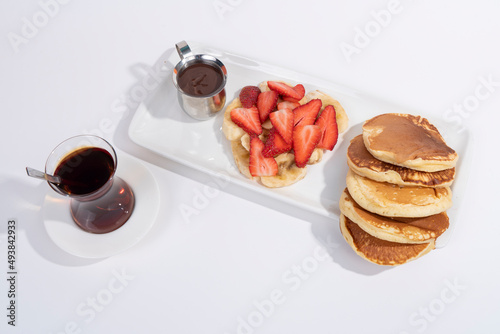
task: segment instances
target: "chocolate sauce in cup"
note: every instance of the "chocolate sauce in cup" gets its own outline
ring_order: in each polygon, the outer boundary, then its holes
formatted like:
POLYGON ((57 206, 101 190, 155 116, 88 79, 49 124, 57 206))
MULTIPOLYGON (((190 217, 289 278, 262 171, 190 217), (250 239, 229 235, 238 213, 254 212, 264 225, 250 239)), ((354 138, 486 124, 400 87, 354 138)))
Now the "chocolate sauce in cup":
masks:
POLYGON ((206 63, 196 63, 185 68, 177 74, 177 82, 179 87, 183 92, 192 96, 206 97, 211 95, 220 88, 224 81, 224 74, 221 69, 206 63))
POLYGON ((215 57, 204 54, 200 54, 194 55, 185 41, 175 44, 181 60, 176 66, 173 73, 173 81, 178 91, 178 96, 179 104, 186 113, 197 120, 205 120, 215 116, 218 111, 222 110, 225 104, 226 97, 225 88, 227 73, 226 69, 223 63, 215 57))

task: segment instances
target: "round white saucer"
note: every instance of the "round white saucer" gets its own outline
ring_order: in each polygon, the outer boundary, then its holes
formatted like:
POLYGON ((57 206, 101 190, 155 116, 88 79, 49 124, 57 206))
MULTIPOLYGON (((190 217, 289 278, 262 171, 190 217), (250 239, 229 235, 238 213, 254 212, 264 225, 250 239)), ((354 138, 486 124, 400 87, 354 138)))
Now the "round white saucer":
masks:
POLYGON ((45 227, 51 239, 63 250, 73 255, 84 258, 100 258, 112 256, 133 246, 148 233, 154 224, 159 210, 159 188, 151 172, 138 160, 124 154, 118 154, 118 162, 116 174, 130 185, 135 195, 135 204, 133 213, 125 224, 116 230, 105 234, 94 234, 83 231, 74 223, 70 213, 70 199, 56 193, 50 189, 45 198, 43 209, 43 216, 45 227))

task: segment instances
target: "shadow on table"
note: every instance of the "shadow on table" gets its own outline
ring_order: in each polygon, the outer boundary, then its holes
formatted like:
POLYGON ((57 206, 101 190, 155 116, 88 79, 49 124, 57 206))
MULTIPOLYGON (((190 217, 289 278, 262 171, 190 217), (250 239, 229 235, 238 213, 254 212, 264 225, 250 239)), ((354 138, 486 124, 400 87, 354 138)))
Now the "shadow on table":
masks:
POLYGON ((369 262, 363 259, 355 253, 351 247, 347 243, 340 232, 339 223, 338 218, 323 218, 311 223, 311 229, 314 236, 323 246, 335 263, 350 271, 369 276, 379 274, 393 267, 381 266, 369 262))
MULTIPOLYGON (((102 260, 100 259, 85 259, 77 257, 67 253, 58 247, 50 238, 45 228, 43 217, 43 205, 48 186, 45 182, 41 181, 39 185, 32 185, 32 183, 22 181, 11 176, 0 176, 0 210, 6 219, 14 219, 17 221, 16 228, 16 244, 19 254, 25 253, 24 248, 28 246, 22 244, 20 235, 24 233, 28 240, 31 247, 41 256, 47 260, 54 263, 65 266, 84 266, 93 264, 102 260)), ((2 227, 0 230, 0 234, 5 234, 5 240, 7 232, 6 222, 2 222, 2 227)))

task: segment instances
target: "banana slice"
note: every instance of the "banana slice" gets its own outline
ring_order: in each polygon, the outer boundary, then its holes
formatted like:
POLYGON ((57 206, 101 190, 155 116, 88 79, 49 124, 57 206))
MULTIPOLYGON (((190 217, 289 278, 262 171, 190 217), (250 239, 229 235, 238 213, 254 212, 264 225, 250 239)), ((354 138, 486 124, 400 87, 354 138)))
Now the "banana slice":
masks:
POLYGON ((250 137, 246 132, 241 138, 241 144, 249 153, 250 149, 250 137))
POLYGON ((267 84, 267 81, 264 81, 260 83, 259 82, 258 86, 261 91, 261 92, 270 91, 270 90, 267 84))
POLYGON ((321 111, 328 105, 333 105, 335 109, 337 122, 339 133, 343 132, 347 129, 348 125, 348 117, 344 109, 340 103, 336 100, 330 96, 318 90, 307 93, 299 102, 300 104, 304 104, 314 99, 321 99, 322 103, 321 111))
POLYGON ((241 140, 231 140, 231 146, 233 157, 238 168, 241 173, 246 177, 250 179, 254 179, 249 170, 249 151, 242 145, 241 140))
POLYGON ((307 167, 301 168, 297 167, 294 162, 294 153, 284 153, 275 157, 275 159, 278 164, 278 175, 274 176, 264 176, 260 177, 261 183, 265 186, 271 188, 277 188, 287 186, 293 184, 298 181, 304 178, 307 173, 307 167))
POLYGON ((227 106, 225 110, 223 122, 222 126, 222 130, 226 138, 230 141, 239 140, 246 132, 232 121, 230 114, 231 110, 242 107, 240 100, 236 98, 229 104, 227 106))
POLYGON ((311 155, 307 164, 312 165, 318 163, 322 160, 323 156, 324 150, 320 148, 315 148, 311 155))
MULTIPOLYGON (((240 138, 241 144, 247 151, 250 151, 250 135, 247 133, 246 133, 240 138)), ((259 140, 260 138, 262 142, 265 143, 269 133, 265 128, 263 132, 259 137, 259 140)))
POLYGON ((262 128, 265 129, 270 130, 273 126, 273 125, 270 119, 269 118, 263 123, 262 124, 262 128))

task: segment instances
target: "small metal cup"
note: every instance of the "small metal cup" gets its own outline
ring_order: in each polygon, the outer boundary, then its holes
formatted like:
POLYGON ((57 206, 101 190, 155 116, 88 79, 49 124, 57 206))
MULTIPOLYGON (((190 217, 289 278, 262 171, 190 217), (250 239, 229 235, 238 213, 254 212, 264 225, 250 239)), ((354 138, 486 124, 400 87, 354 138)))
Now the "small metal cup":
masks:
POLYGON ((179 103, 183 110, 190 116, 198 120, 206 120, 216 115, 218 111, 222 110, 225 104, 226 98, 225 86, 227 78, 227 72, 223 63, 218 59, 212 56, 204 54, 200 54, 194 55, 186 42, 183 41, 176 44, 176 48, 181 60, 175 67, 173 73, 173 82, 178 91, 178 97, 179 103), (194 64, 205 64, 211 66, 222 75, 222 82, 216 89, 209 93, 204 95, 197 95, 186 92, 178 85, 178 75, 194 64))

